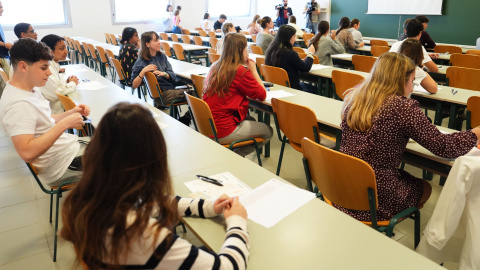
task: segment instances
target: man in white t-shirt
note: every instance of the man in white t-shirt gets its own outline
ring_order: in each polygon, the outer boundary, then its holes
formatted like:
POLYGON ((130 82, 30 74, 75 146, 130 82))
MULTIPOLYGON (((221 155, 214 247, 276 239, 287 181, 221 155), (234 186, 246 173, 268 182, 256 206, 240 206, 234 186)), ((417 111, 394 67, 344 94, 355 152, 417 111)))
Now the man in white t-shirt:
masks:
MULTIPOLYGON (((411 38, 419 40, 421 36, 423 29, 423 24, 419 20, 413 19, 407 23, 405 31, 407 38, 411 38)), ((433 62, 431 57, 436 58, 438 57, 438 54, 433 54, 435 53, 430 54, 426 51, 424 47, 422 46, 424 58, 422 62, 423 66, 427 68, 431 72, 438 72, 438 66, 433 62)), ((390 52, 399 52, 401 45, 404 41, 404 40, 392 44, 390 52)))
POLYGON ((31 163, 36 166, 40 180, 51 186, 56 186, 65 180, 77 180, 81 175, 81 171, 75 170, 70 166, 75 157, 79 154, 81 148, 75 135, 64 133, 68 129, 72 129, 83 124, 82 116, 88 116, 90 111, 89 107, 82 104, 69 111, 60 114, 52 115, 48 101, 43 96, 39 90, 34 87, 43 87, 51 74, 49 67, 49 62, 52 58, 49 47, 30 38, 22 38, 13 45, 10 51, 10 58, 14 72, 13 76, 7 84, 0 100, 0 118, 4 129, 11 139, 19 156, 26 162, 31 163))

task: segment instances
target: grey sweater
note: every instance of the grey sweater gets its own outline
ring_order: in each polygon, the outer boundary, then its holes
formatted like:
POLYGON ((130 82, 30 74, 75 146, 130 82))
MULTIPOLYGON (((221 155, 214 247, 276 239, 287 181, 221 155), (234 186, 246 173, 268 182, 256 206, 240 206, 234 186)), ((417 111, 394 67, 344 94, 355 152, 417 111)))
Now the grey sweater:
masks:
POLYGON ((257 34, 256 41, 256 46, 258 46, 262 48, 264 55, 266 52, 266 51, 271 43, 272 43, 274 39, 273 35, 269 34, 265 34, 261 32, 257 34))
POLYGON ((319 59, 320 64, 325 65, 333 66, 333 64, 331 56, 333 54, 338 54, 345 53, 345 51, 343 45, 337 40, 333 40, 325 36, 321 36, 317 44, 317 49, 315 53, 315 54, 319 59))

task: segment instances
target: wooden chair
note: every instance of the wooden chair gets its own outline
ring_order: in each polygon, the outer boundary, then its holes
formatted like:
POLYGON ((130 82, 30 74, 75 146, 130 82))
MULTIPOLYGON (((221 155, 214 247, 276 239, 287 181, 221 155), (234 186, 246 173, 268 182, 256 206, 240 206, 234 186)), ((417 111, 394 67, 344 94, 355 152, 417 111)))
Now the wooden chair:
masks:
POLYGON ((261 72, 265 81, 284 86, 289 87, 290 87, 290 85, 289 78, 287 73, 284 69, 263 64, 260 67, 261 72))
POLYGON ((257 54, 264 55, 264 53, 261 47, 253 45, 250 46, 251 51, 253 54, 257 54))
POLYGON ((372 56, 377 57, 378 57, 387 52, 390 50, 390 47, 386 46, 371 46, 371 52, 372 56))
POLYGON ((127 77, 120 62, 120 61, 113 57, 109 57, 110 62, 114 68, 117 76, 119 77, 119 81, 121 85, 121 86, 124 90, 126 86, 130 87, 132 90, 132 96, 136 89, 137 91, 138 97, 140 100, 143 95, 144 100, 147 101, 145 96, 146 94, 144 88, 143 90, 144 85, 140 85, 137 89, 133 88, 131 82, 126 80, 127 77))
POLYGON ((177 34, 173 33, 170 35, 170 39, 171 38, 173 42, 179 42, 179 38, 178 38, 177 34))
MULTIPOLYGON (((284 133, 283 138, 280 139, 282 142, 276 174, 279 175, 281 167, 285 145, 288 142, 293 148, 303 154, 303 150, 301 146, 301 142, 302 138, 306 137, 313 140, 319 144, 321 135, 319 132, 317 118, 315 114, 310 108, 278 99, 274 98, 271 101, 274 116, 275 124, 277 128, 277 133, 280 137, 280 130, 284 133)), ((335 141, 324 141, 332 147, 335 147, 335 141)))
POLYGON ((389 45, 387 41, 383 40, 377 40, 373 39, 371 40, 370 41, 370 46, 384 46, 389 47, 389 45))
POLYGON ((305 50, 299 47, 293 47, 293 50, 298 53, 301 54, 299 53, 304 54, 306 53, 305 50))
POLYGON ((256 60, 257 71, 261 77, 263 81, 264 80, 265 80, 261 69, 260 68, 263 63, 264 66, 265 62, 265 58, 263 57, 257 57, 256 60))
POLYGON ((184 28, 182 31, 183 35, 191 35, 191 32, 187 29, 184 28))
POLYGON ((256 40, 257 34, 253 34, 252 36, 251 34, 252 40, 255 44, 256 42, 256 40))
POLYGON ((333 70, 332 73, 332 81, 334 84, 335 90, 338 97, 342 100, 343 100, 346 94, 346 91, 356 86, 361 83, 364 79, 362 76, 354 73, 343 71, 337 70, 333 70))
POLYGON ((196 93, 198 98, 201 99, 202 99, 203 95, 204 85, 205 76, 198 75, 194 74, 191 74, 191 78, 193 85, 195 89, 195 93, 196 93))
POLYGON ((75 184, 76 180, 67 180, 63 182, 57 186, 53 186, 45 187, 38 177, 38 173, 37 169, 34 165, 30 163, 26 163, 28 168, 41 190, 45 193, 50 195, 50 209, 49 222, 52 223, 52 219, 53 197, 55 196, 56 203, 55 214, 54 237, 53 262, 56 262, 57 253, 58 231, 59 210, 60 200, 61 196, 62 198, 63 193, 73 188, 75 184))
POLYGON ((352 54, 352 62, 355 70, 369 73, 373 67, 377 59, 376 57, 370 56, 358 55, 354 54, 353 56, 352 54))
POLYGON ((220 56, 220 54, 215 54, 209 53, 208 55, 210 63, 211 64, 212 64, 219 60, 220 56))
POLYGON ((179 106, 187 104, 185 100, 184 99, 178 100, 173 100, 170 104, 166 104, 163 99, 162 96, 162 91, 158 83, 156 76, 151 72, 147 72, 144 77, 144 81, 150 94, 152 98, 159 98, 161 102, 163 107, 168 107, 170 112, 170 116, 175 118, 178 119, 180 118, 180 113, 178 109, 179 106))
POLYGON ((480 97, 478 96, 473 96, 468 99, 467 104, 467 121, 466 130, 471 129, 480 126, 480 97))
POLYGON ((198 30, 199 36, 203 37, 207 37, 207 32, 203 30, 198 30))
POLYGON ((448 52, 449 54, 460 53, 460 54, 463 53, 462 48, 457 46, 447 45, 436 45, 434 48, 434 52, 437 53, 446 53, 448 52))
POLYGON ((215 37, 210 37, 209 39, 209 43, 211 48, 216 50, 218 41, 219 40, 215 37))
POLYGON ((211 37, 216 38, 216 33, 213 31, 208 31, 208 37, 213 38, 211 37))
POLYGON ((107 59, 111 68, 112 76, 112 82, 114 82, 115 84, 116 79, 114 65, 110 60, 110 58, 116 58, 114 54, 111 50, 107 49, 105 49, 106 55, 107 55, 107 59))
POLYGON ((394 226, 408 217, 414 219, 414 245, 416 248, 420 240, 420 212, 418 208, 414 207, 410 207, 395 215, 391 220, 381 221, 377 221, 378 197, 375 173, 370 165, 362 160, 325 147, 307 138, 303 138, 301 144, 304 156, 303 161, 308 185, 311 191, 313 181, 324 199, 328 204, 354 210, 370 211, 371 221, 360 221, 385 234, 392 238, 394 226))
POLYGON ((167 56, 168 57, 173 57, 172 53, 172 49, 169 44, 165 42, 161 42, 160 44, 163 51, 167 56))
POLYGON ((194 36, 193 39, 194 44, 198 46, 203 46, 203 41, 201 37, 199 36, 194 36))
POLYGON ((304 33, 303 35, 303 39, 306 46, 308 46, 308 43, 310 39, 314 37, 314 34, 312 33, 304 33))
POLYGON ((111 44, 112 44, 111 40, 110 39, 110 35, 108 33, 104 33, 105 37, 106 43, 111 44))
POLYGON ((83 46, 78 40, 74 40, 74 43, 78 52, 78 54, 81 56, 76 58, 79 59, 81 57, 83 63, 87 66, 89 66, 88 64, 88 60, 84 48, 83 50, 83 46))
POLYGON ((194 30, 199 31, 200 30, 204 30, 200 27, 195 27, 194 30))
POLYGON ((92 66, 92 62, 90 52, 86 43, 87 42, 82 42, 83 53, 85 57, 85 59, 84 64, 89 67, 91 68, 92 66))
POLYGON ((470 49, 472 50, 467 50, 466 53, 467 54, 480 55, 480 50, 470 49))
MULTIPOLYGON (((175 53, 176 59, 182 61, 187 61, 187 58, 185 57, 185 53, 182 45, 178 44, 172 44, 172 47, 175 53)), ((195 55, 191 57, 191 63, 200 65, 203 63, 197 59, 202 58, 206 59, 209 56, 205 54, 206 55, 195 55)))
POLYGON ((480 55, 453 53, 450 57, 450 62, 452 66, 456 66, 468 68, 480 69, 480 55))
MULTIPOLYGON (((312 54, 314 61, 313 59, 313 64, 319 64, 320 62, 319 63, 319 58, 314 54, 312 54)), ((305 60, 308 55, 307 53, 298 53, 299 57, 303 60, 305 60)))
MULTIPOLYGON (((57 96, 61 103, 65 111, 69 111, 77 106, 74 101, 70 98, 55 91, 56 96, 57 96)), ((77 130, 77 134, 84 136, 82 137, 91 136, 93 132, 90 124, 84 124, 86 125, 81 125, 75 128, 77 130)))
POLYGON ((249 35, 248 31, 241 31, 239 32, 245 35, 249 35))
MULTIPOLYGON (((206 136, 214 139, 218 143, 217 131, 215 123, 210 108, 206 102, 200 99, 185 93, 186 98, 190 109, 193 115, 195 127, 196 127, 197 131, 206 136)), ((235 141, 229 144, 220 144, 223 146, 231 150, 241 147, 251 145, 255 146, 258 162, 261 167, 262 165, 260 154, 260 150, 257 143, 264 143, 265 139, 258 137, 255 138, 247 138, 240 140, 235 141)))
POLYGON ((95 71, 100 70, 99 66, 100 62, 97 52, 95 48, 92 44, 87 44, 89 52, 90 52, 90 57, 94 66, 95 67, 93 67, 95 71))
POLYGON ((161 34, 160 32, 160 38, 165 41, 169 41, 169 37, 167 33, 162 32, 161 34))
POLYGON ((110 40, 111 38, 112 45, 119 45, 117 39, 114 34, 109 34, 110 36, 110 40))
POLYGON ((107 67, 110 72, 110 74, 112 77, 113 79, 114 75, 114 71, 108 60, 107 55, 107 54, 104 48, 100 46, 97 46, 96 49, 97 50, 100 61, 100 68, 102 76, 106 77, 107 73, 107 67))
POLYGON ((480 69, 475 69, 452 66, 447 69, 446 75, 447 79, 447 83, 449 86, 466 89, 480 91, 480 69))
POLYGON ((3 82, 6 84, 9 79, 8 76, 2 68, 0 68, 0 76, 3 82))
POLYGON ((190 36, 186 35, 182 35, 182 36, 181 38, 183 43, 187 44, 191 44, 191 40, 190 36))

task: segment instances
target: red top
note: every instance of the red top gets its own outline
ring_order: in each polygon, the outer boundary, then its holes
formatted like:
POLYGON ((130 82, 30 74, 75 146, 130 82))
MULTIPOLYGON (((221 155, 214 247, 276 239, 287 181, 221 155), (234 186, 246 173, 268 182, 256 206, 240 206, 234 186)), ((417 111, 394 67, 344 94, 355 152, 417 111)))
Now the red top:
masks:
POLYGON ((229 91, 223 98, 216 95, 210 96, 204 93, 203 97, 204 101, 209 105, 217 128, 217 134, 218 138, 222 138, 232 133, 240 122, 244 120, 248 112, 249 101, 246 96, 253 99, 266 100, 266 91, 254 78, 250 70, 243 66, 239 66, 235 77, 230 86, 229 91))

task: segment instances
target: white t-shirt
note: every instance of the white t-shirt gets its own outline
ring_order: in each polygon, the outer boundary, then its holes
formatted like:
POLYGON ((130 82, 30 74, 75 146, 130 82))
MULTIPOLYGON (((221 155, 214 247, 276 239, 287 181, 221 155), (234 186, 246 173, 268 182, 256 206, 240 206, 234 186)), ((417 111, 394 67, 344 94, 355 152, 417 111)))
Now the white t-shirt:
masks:
POLYGON ((201 19, 200 25, 201 23, 201 27, 204 31, 208 31, 211 30, 210 23, 211 22, 207 19, 203 19, 202 21, 201 19))
POLYGON ((60 65, 56 62, 52 60, 50 63, 49 68, 52 73, 49 77, 47 82, 45 86, 39 88, 44 98, 50 101, 51 114, 57 114, 62 113, 65 111, 61 102, 56 95, 55 91, 62 95, 66 95, 70 94, 76 90, 76 82, 72 81, 68 83, 66 82, 67 78, 59 72, 60 70, 60 65))
MULTIPOLYGON (((400 50, 400 48, 403 43, 406 39, 405 40, 396 42, 397 43, 392 44, 391 49, 390 48, 389 52, 397 52, 397 54, 400 50)), ((422 61, 422 64, 424 64, 432 60, 428 54, 425 48, 422 45, 423 55, 424 57, 422 61)))
POLYGON ((427 77, 427 73, 419 67, 417 65, 415 72, 415 78, 413 82, 416 85, 421 85, 421 82, 427 77))
MULTIPOLYGON (((40 136, 47 132, 55 125, 55 121, 51 116, 51 112, 48 100, 46 100, 38 89, 34 89, 31 91, 26 91, 13 86, 8 82, 0 100, 0 118, 4 129, 10 137, 20 135, 33 134, 35 138, 40 136)), ((39 175, 38 176, 41 181, 47 184, 55 181, 61 178, 76 155, 79 149, 79 145, 77 142, 77 136, 71 134, 63 133, 49 149, 49 150, 32 162, 37 167, 39 175)))
POLYGON ((296 24, 292 23, 289 23, 287 24, 295 28, 296 30, 296 36, 298 37, 302 37, 304 33, 302 29, 296 24))
POLYGON ((348 29, 352 34, 353 37, 356 44, 359 44, 363 42, 363 37, 361 33, 361 32, 356 29, 352 27, 348 29))

